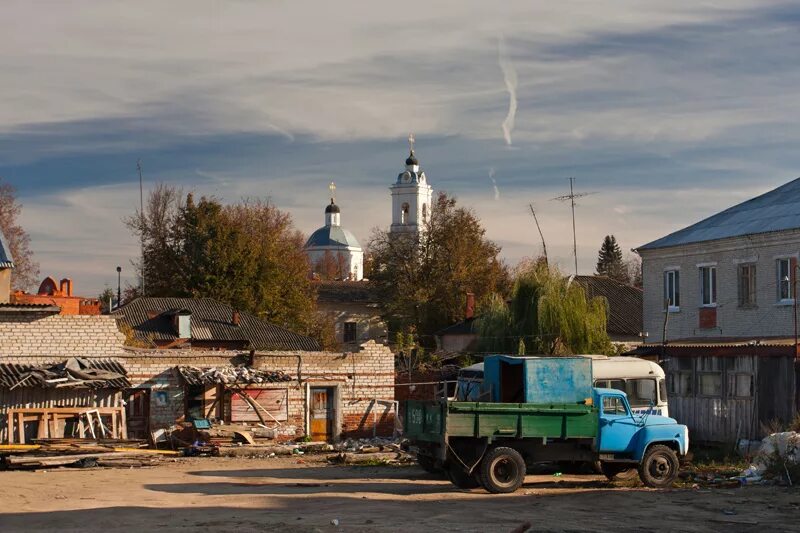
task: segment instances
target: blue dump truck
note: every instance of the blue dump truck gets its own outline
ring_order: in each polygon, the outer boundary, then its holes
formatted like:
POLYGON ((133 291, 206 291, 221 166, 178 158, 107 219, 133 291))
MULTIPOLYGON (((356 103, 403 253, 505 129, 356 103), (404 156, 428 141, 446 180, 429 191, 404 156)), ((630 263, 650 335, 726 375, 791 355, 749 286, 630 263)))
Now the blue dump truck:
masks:
POLYGON ((687 427, 668 417, 633 413, 624 391, 592 387, 592 359, 580 357, 519 358, 507 356, 489 356, 484 361, 484 385, 489 390, 489 402, 439 401, 408 401, 405 406, 404 423, 405 433, 422 467, 432 471, 444 468, 453 484, 460 488, 474 488, 481 486, 491 493, 515 492, 522 484, 529 467, 537 463, 556 461, 599 462, 607 477, 635 468, 645 486, 659 488, 671 486, 678 473, 680 458, 688 452, 689 440, 687 427))

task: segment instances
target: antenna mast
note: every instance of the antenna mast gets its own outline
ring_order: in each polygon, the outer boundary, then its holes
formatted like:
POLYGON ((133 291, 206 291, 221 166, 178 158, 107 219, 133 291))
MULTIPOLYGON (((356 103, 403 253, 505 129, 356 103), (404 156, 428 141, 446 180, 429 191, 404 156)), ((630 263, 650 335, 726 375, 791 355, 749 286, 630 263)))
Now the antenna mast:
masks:
POLYGON ((578 275, 577 251, 576 234, 575 209, 576 206, 575 199, 587 196, 595 193, 574 193, 574 176, 569 178, 570 186, 570 194, 561 196, 552 199, 563 202, 569 200, 571 205, 573 237, 573 250, 575 275, 578 275))
POLYGON ((528 204, 533 217, 542 242, 543 256, 544 256, 545 264, 549 264, 547 253, 545 240, 541 229, 534 209, 532 204, 528 204))
MULTIPOLYGON (((145 296, 145 286, 144 243, 144 233, 142 230, 140 242, 140 252, 141 256, 140 273, 141 276, 140 281, 141 295, 145 296)), ((140 193, 140 224, 144 222, 144 218, 145 216, 143 206, 143 181, 141 160, 137 158, 137 168, 139 177, 140 193)))

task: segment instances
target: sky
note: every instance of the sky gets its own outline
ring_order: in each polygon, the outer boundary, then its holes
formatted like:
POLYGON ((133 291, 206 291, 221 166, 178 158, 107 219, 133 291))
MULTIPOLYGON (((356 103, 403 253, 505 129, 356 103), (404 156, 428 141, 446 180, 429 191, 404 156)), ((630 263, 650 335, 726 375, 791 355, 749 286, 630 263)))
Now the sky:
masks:
POLYGON ((409 132, 415 134, 417 155, 433 189, 446 191, 474 210, 509 264, 540 253, 541 245, 528 205, 535 207, 550 256, 568 271, 572 269, 572 230, 569 205, 551 199, 569 192, 569 176, 582 196, 576 209, 579 272, 592 273, 603 236, 614 234, 625 252, 800 176, 800 61, 800 7, 787 2, 753 1, 504 1, 307 2, 303 1, 35 2, 5 0, 0 25, 0 177, 15 186, 23 206, 22 221, 43 276, 74 278, 76 293, 91 296, 116 285, 116 265, 123 266, 123 281, 134 281, 132 265, 139 247, 122 222, 140 202, 136 160, 142 160, 145 191, 162 182, 232 202, 248 197, 264 197, 293 215, 296 226, 307 235, 322 224, 329 183, 335 180, 343 224, 365 245, 374 227, 387 228, 391 221, 389 187, 403 169, 409 132))

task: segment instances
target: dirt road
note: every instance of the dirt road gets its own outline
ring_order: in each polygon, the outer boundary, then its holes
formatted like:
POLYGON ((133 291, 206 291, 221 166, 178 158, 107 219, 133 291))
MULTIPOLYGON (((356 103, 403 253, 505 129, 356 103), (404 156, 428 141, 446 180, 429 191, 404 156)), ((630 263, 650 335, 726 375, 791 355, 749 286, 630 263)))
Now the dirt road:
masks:
POLYGON ((288 459, 187 459, 148 469, 60 469, 26 472, 0 472, 0 531, 207 531, 274 531, 289 532, 342 531, 409 531, 417 533, 432 531, 509 531, 528 520, 536 531, 797 531, 800 523, 800 490, 772 487, 749 487, 738 489, 660 491, 614 487, 598 476, 530 476, 522 490, 512 495, 490 495, 481 490, 461 491, 415 467, 345 467, 288 459))

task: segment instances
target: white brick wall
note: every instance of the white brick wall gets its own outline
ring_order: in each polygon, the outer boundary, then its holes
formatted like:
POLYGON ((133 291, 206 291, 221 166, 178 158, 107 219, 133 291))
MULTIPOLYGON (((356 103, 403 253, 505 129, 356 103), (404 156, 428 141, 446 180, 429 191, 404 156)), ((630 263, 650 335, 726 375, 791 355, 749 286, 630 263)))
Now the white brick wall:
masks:
POLYGON ((648 343, 661 342, 664 317, 663 307, 664 295, 664 271, 677 267, 680 271, 680 311, 670 313, 667 334, 669 340, 698 337, 793 337, 793 306, 778 302, 776 263, 778 257, 797 257, 800 252, 800 229, 759 235, 754 235, 654 250, 642 250, 644 294, 644 328, 649 334, 648 343), (699 326, 699 313, 701 302, 699 264, 716 263, 717 273, 717 328, 702 330, 699 326), (740 263, 756 264, 756 307, 744 308, 738 306, 738 267, 740 263))
POLYGON ((122 352, 125 336, 119 331, 115 318, 105 315, 47 315, 35 313, 1 313, 0 318, 0 363, 3 356, 59 356, 62 360, 67 357, 106 357, 113 356, 122 352))

